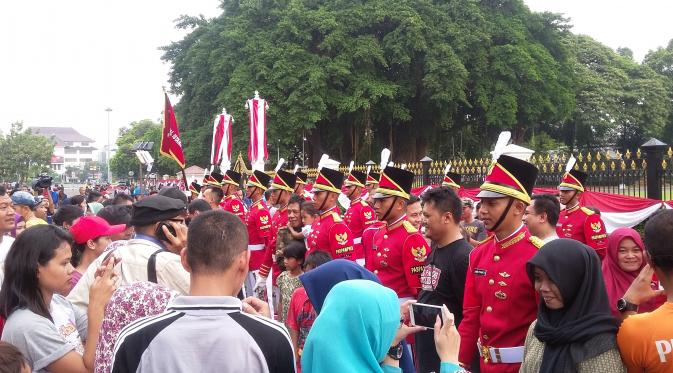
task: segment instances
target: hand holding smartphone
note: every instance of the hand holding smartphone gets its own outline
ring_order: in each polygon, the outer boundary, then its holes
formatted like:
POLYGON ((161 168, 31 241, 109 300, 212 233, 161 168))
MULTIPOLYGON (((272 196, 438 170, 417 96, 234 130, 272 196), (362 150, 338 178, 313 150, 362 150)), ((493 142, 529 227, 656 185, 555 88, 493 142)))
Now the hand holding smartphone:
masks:
POLYGON ((411 303, 409 306, 410 320, 412 325, 425 327, 429 329, 433 329, 438 315, 443 322, 442 306, 431 305, 427 304, 419 303, 411 303))

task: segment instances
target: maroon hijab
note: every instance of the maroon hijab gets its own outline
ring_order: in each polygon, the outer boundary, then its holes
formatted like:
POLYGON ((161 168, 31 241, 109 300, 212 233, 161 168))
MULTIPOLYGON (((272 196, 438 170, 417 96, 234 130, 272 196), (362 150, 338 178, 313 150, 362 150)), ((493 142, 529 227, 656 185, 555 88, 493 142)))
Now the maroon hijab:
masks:
MULTIPOLYGON (((639 233, 635 230, 631 228, 618 228, 609 235, 608 242, 607 252, 602 264, 602 269, 610 306, 613 314, 618 317, 620 316, 616 308, 616 303, 624 294, 646 264, 644 249, 644 245, 639 233), (637 271, 631 272, 626 272, 622 270, 618 263, 618 251, 620 243, 627 238, 631 238, 640 249, 643 254, 643 259, 640 267, 637 271)), ((666 300, 661 297, 657 297, 639 306, 639 313, 652 311, 661 305, 666 300)), ((658 281, 653 281, 652 286, 655 290, 659 286, 658 281)))

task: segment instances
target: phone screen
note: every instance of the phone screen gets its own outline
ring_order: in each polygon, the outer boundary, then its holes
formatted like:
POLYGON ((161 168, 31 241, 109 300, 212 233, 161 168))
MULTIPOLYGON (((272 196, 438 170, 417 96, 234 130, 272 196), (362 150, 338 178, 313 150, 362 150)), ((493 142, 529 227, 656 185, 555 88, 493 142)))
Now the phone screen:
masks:
POLYGON ((438 314, 440 318, 442 318, 441 307, 439 306, 429 305, 418 303, 414 303, 410 304, 412 316, 412 321, 414 325, 426 327, 431 329, 434 328, 435 321, 438 314))

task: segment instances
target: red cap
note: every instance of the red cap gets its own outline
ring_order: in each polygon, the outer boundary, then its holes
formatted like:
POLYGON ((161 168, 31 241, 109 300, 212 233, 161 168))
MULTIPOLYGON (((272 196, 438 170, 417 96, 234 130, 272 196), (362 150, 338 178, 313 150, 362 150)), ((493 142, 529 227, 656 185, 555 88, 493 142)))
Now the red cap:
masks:
POLYGON ((102 236, 108 236, 121 233, 126 229, 126 225, 123 224, 110 226, 107 221, 97 216, 84 216, 77 221, 70 229, 70 231, 76 243, 83 244, 90 240, 92 240, 102 236))

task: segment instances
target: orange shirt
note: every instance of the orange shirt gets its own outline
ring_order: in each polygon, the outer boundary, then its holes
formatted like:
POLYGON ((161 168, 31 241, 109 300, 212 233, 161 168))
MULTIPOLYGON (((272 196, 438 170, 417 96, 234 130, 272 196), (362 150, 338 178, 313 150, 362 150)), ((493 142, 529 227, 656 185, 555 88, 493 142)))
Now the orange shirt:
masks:
POLYGON ((629 372, 646 372, 650 373, 665 372, 673 372, 673 303, 667 302, 652 312, 629 316, 621 325, 617 337, 618 345, 623 361, 629 372))

